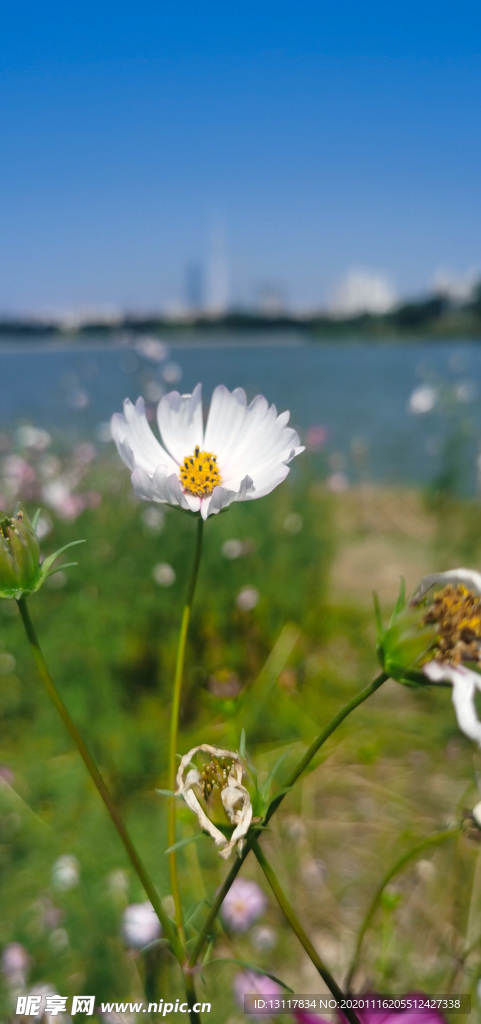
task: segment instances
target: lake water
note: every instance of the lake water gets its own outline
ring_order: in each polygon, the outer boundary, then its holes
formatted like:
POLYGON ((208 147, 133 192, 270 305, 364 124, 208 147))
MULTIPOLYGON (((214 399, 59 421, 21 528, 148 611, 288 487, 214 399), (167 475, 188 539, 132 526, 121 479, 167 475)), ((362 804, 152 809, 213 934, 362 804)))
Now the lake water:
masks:
POLYGON ((201 380, 206 401, 216 383, 244 387, 250 399, 261 391, 282 410, 291 409, 291 420, 303 437, 315 425, 325 426, 332 471, 389 482, 430 482, 441 470, 448 454, 455 468, 462 470, 463 488, 471 492, 477 487, 477 457, 481 442, 481 344, 469 341, 435 342, 409 342, 399 346, 367 341, 309 344, 295 332, 254 338, 230 334, 209 344, 206 334, 170 344, 166 353, 141 336, 119 345, 93 338, 86 342, 61 343, 52 339, 34 343, 4 336, 0 348, 0 428, 7 432, 23 420, 48 429, 59 439, 69 440, 106 436, 100 425, 122 408, 123 398, 145 394, 154 402, 161 392, 175 388, 187 393, 201 380))

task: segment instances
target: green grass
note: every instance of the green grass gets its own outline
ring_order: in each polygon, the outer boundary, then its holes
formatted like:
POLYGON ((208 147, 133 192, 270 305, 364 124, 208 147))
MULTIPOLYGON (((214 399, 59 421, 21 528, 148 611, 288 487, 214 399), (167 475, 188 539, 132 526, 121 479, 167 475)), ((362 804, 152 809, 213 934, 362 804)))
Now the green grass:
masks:
MULTIPOLYGON (((262 778, 283 750, 292 761, 346 700, 377 673, 370 591, 378 587, 386 616, 397 595, 400 562, 410 587, 426 569, 480 561, 479 505, 450 499, 426 502, 416 495, 363 488, 335 497, 317 483, 298 476, 261 501, 240 504, 206 523, 204 551, 189 640, 183 691, 180 752, 201 741, 235 747, 245 726, 248 752, 262 778), (248 612, 237 607, 236 597, 245 586, 259 590, 258 604, 248 612), (232 561, 221 552, 224 542, 233 538, 243 541, 246 554, 232 561), (369 551, 369 579, 362 560, 369 551)), ((195 540, 194 518, 168 508, 161 532, 153 532, 145 522, 146 505, 133 500, 125 472, 107 463, 92 470, 91 484, 103 493, 101 506, 83 513, 74 524, 55 522, 54 532, 42 543, 45 553, 81 536, 87 539, 61 587, 46 586, 28 602, 48 663, 66 704, 99 763, 163 897, 168 895, 165 800, 154 789, 166 785, 167 739, 177 633, 195 540), (174 567, 175 584, 164 588, 154 581, 153 568, 162 561, 174 567)), ((120 919, 125 903, 145 899, 94 789, 37 677, 14 602, 0 603, 1 759, 15 779, 0 789, 3 838, 0 856, 5 880, 0 943, 22 942, 31 956, 30 982, 47 981, 63 995, 95 992, 98 1001, 140 998, 144 972, 165 998, 181 996, 179 976, 162 950, 155 965, 126 952, 120 936, 120 919), (82 869, 78 887, 62 893, 52 885, 52 862, 63 853, 75 854, 82 869)), ((412 691, 390 682, 347 720, 323 750, 316 769, 286 799, 263 843, 305 926, 340 982, 354 947, 356 931, 380 878, 401 853, 474 805, 477 799, 475 783, 476 750, 458 731, 448 690, 412 691)), ((477 949, 462 966, 463 951, 481 930, 481 883, 476 842, 464 836, 415 861, 391 884, 366 938, 356 987, 388 991, 474 991, 481 963, 477 949)), ((323 990, 271 897, 263 919, 276 933, 275 949, 261 952, 252 947, 252 933, 235 938, 219 928, 217 955, 253 961, 281 977, 298 992, 323 990)), ((213 895, 226 869, 210 840, 204 838, 178 852, 186 909, 213 895)), ((198 996, 213 1001, 212 1024, 227 1020, 233 965, 207 969, 198 996)), ((179 808, 179 836, 194 834, 197 823, 186 807, 179 808)), ((250 857, 244 871, 265 885, 250 857)), ((10 1013, 5 985, 1 1014, 10 1013)), ((243 1019, 232 1003, 230 1021, 243 1019)))

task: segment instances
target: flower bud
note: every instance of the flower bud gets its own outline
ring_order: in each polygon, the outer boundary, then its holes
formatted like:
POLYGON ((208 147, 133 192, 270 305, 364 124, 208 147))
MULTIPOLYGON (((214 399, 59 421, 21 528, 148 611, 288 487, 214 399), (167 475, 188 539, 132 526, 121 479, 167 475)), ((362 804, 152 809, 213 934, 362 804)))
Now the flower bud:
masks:
POLYGON ((40 574, 39 556, 40 552, 38 539, 29 517, 21 506, 17 506, 13 517, 4 516, 0 517, 0 596, 6 598, 17 598, 36 589, 40 574))
MULTIPOLYGON (((17 505, 13 516, 0 515, 0 598, 14 599, 18 600, 39 589, 47 577, 59 569, 51 570, 51 566, 57 557, 68 548, 83 541, 75 541, 63 547, 40 563, 40 552, 39 541, 35 530, 39 513, 35 516, 33 524, 21 505, 17 505)), ((57 568, 65 568, 65 565, 57 568)))

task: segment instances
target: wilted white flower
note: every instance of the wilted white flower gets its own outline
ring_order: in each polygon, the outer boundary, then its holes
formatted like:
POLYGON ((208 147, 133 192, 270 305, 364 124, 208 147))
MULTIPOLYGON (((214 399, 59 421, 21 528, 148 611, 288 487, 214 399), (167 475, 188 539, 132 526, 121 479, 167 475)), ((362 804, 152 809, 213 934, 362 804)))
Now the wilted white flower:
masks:
POLYGON ((80 876, 80 866, 76 857, 72 855, 67 854, 59 857, 54 863, 52 867, 52 883, 54 887, 62 891, 67 891, 77 886, 80 876))
POLYGON ((136 949, 140 949, 158 939, 161 933, 160 923, 150 902, 135 903, 128 906, 122 916, 122 936, 127 946, 136 949))
POLYGON ((289 413, 285 412, 278 416, 275 406, 269 406, 264 396, 257 396, 248 407, 245 393, 241 388, 230 392, 222 385, 214 390, 205 429, 202 420, 202 396, 200 383, 191 395, 182 395, 174 391, 163 397, 158 405, 157 416, 163 446, 155 438, 147 421, 143 399, 139 398, 135 405, 126 399, 123 414, 115 414, 112 419, 112 435, 122 459, 132 472, 132 483, 136 492, 141 498, 169 504, 201 514, 204 519, 221 511, 234 501, 255 499, 270 493, 289 473, 288 463, 303 450, 296 432, 287 426, 289 413))
POLYGON ((235 847, 241 852, 244 839, 252 820, 252 807, 249 793, 242 783, 244 767, 238 754, 207 744, 202 744, 191 749, 181 760, 177 775, 177 795, 181 795, 189 807, 196 815, 200 825, 214 840, 222 857, 227 858, 235 847), (212 822, 199 801, 196 791, 204 798, 206 803, 215 789, 219 792, 221 801, 230 823, 235 826, 229 840, 212 822), (193 766, 187 770, 193 758, 200 751, 211 755, 211 759, 201 770, 193 766))
POLYGON ((242 932, 247 930, 253 922, 257 920, 266 909, 267 901, 265 894, 255 881, 241 878, 236 878, 224 899, 220 910, 221 916, 226 924, 234 931, 242 932))
POLYGON ((424 621, 436 623, 442 643, 433 647, 433 658, 423 665, 423 671, 432 683, 447 682, 452 683, 452 698, 460 729, 471 739, 481 745, 481 726, 475 706, 476 693, 481 690, 481 675, 466 664, 481 664, 481 574, 472 570, 462 568, 445 572, 429 574, 422 580, 410 603, 417 604, 422 601, 433 587, 440 588, 424 621))

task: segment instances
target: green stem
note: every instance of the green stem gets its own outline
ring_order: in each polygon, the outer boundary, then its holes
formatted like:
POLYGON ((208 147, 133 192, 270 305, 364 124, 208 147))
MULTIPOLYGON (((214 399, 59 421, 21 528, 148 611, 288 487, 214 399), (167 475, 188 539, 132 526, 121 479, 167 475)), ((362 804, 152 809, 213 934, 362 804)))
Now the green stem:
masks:
MULTIPOLYGON (((388 674, 382 672, 367 686, 357 694, 346 704, 340 710, 331 720, 325 728, 313 742, 293 770, 284 784, 285 788, 291 788, 303 773, 316 754, 326 741, 348 715, 370 696, 389 678, 388 674)), ((286 794, 282 792, 271 801, 265 818, 264 825, 268 822, 286 794)))
POLYGON ((221 906, 250 850, 252 841, 249 836, 245 843, 241 854, 237 856, 221 886, 217 891, 215 898, 212 904, 189 957, 189 967, 194 968, 197 963, 211 932, 212 928, 221 906))
MULTIPOLYGON (((251 843, 251 847, 280 906, 289 924, 295 933, 308 956, 330 991, 339 1004, 345 1003, 345 995, 318 954, 316 950, 302 926, 285 895, 278 881, 276 874, 267 860, 257 840, 253 839, 251 843)), ((360 1024, 359 1019, 353 1010, 346 1007, 343 1012, 351 1024, 360 1024)))
MULTIPOLYGON (((182 617, 176 659, 169 738, 168 783, 168 787, 173 793, 176 788, 177 760, 177 744, 181 693, 186 643, 192 605, 195 592, 202 550, 203 530, 204 521, 199 514, 194 559, 182 617)), ((179 935, 183 938, 182 908, 177 868, 176 850, 172 850, 168 853, 172 893, 175 907, 175 914, 179 935)), ((176 841, 176 818, 177 800, 173 795, 169 798, 168 811, 168 847, 172 847, 176 841)))
POLYGON ((460 835, 460 825, 453 828, 441 831, 430 836, 403 854, 387 872, 376 890, 363 920, 358 936, 354 955, 347 976, 345 984, 347 989, 349 989, 358 966, 361 948, 364 937, 370 925, 385 888, 396 874, 403 869, 408 862, 429 847, 436 846, 448 839, 460 835))
MULTIPOLYGON (((320 735, 316 738, 293 770, 286 783, 286 787, 279 795, 274 797, 269 806, 263 824, 267 823, 273 815, 287 794, 286 789, 292 787, 312 759, 329 737, 347 716, 382 685, 389 676, 382 672, 372 683, 367 686, 349 702, 334 716, 320 735)), ((189 957, 189 963, 192 967, 197 963, 221 906, 251 848, 252 842, 257 836, 259 831, 253 827, 252 834, 248 835, 241 855, 237 857, 229 872, 217 893, 189 957)))
POLYGON ((175 955, 181 965, 184 957, 182 946, 168 916, 163 907, 156 889, 132 841, 124 823, 115 806, 106 784, 81 735, 71 717, 56 688, 45 661, 30 615, 25 598, 21 598, 17 602, 22 620, 38 671, 46 690, 69 733, 90 775, 107 810, 135 871, 159 919, 165 936, 168 940, 175 955))
POLYGON ((186 968, 184 972, 184 982, 187 999, 191 1007, 189 1014, 191 1024, 201 1024, 201 1017, 197 1010, 192 1009, 196 1002, 196 995, 193 977, 188 968, 186 968))

